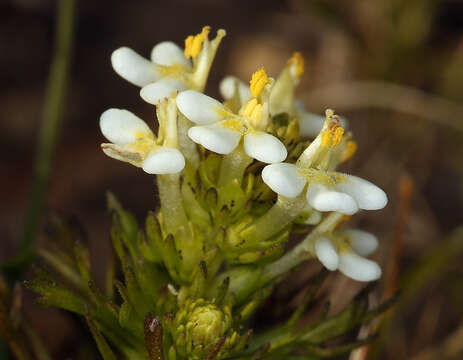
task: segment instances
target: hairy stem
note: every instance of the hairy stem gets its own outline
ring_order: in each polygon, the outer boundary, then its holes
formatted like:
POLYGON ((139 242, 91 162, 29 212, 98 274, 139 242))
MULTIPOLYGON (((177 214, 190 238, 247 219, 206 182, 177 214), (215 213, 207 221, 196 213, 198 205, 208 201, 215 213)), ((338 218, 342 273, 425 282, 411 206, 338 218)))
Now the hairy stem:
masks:
POLYGON ((245 169, 250 165, 253 160, 245 153, 244 148, 241 143, 233 152, 227 155, 223 156, 220 172, 218 184, 219 188, 225 186, 235 179, 237 179, 241 184, 245 169))
POLYGON ((263 270, 263 275, 262 282, 266 283, 287 272, 300 264, 304 261, 312 257, 312 252, 310 251, 313 241, 321 235, 334 229, 344 215, 340 213, 333 212, 324 219, 307 237, 296 246, 276 261, 265 266, 263 270))
POLYGON ((164 227, 168 234, 174 235, 180 227, 184 226, 186 228, 188 220, 183 206, 180 185, 180 174, 167 174, 165 175, 157 175, 157 182, 161 205, 162 210, 164 227))
POLYGON ((265 240, 278 233, 293 221, 302 211, 306 203, 305 196, 303 195, 292 199, 279 196, 277 201, 269 211, 268 211, 255 222, 253 226, 241 232, 241 236, 256 242, 265 240))

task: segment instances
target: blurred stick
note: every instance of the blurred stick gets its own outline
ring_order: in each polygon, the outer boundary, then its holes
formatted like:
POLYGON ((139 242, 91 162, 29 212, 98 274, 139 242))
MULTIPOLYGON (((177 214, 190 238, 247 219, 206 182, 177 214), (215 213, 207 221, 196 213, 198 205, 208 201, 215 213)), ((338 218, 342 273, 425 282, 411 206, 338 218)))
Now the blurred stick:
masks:
MULTIPOLYGON (((382 297, 383 301, 391 297, 398 291, 400 278, 400 263, 404 248, 404 241, 409 219, 411 201, 413 193, 413 182, 409 175, 402 174, 399 185, 399 205, 395 225, 393 242, 389 257, 389 261, 386 269, 385 286, 382 297)), ((388 319, 388 313, 385 313, 365 328, 362 328, 360 334, 364 337, 376 333, 382 322, 388 319)), ((367 359, 370 345, 366 345, 353 351, 350 356, 349 360, 363 360, 367 359)))
POLYGON ((410 87, 384 82, 364 81, 366 82, 357 82, 343 83, 329 86, 314 90, 301 96, 301 100, 309 105, 313 109, 325 109, 328 103, 333 107, 339 107, 345 110, 351 110, 361 108, 376 107, 405 113, 423 118, 432 122, 438 123, 463 132, 463 106, 457 103, 441 97, 426 93, 420 90, 410 87))
POLYGON ((51 172, 56 145, 67 85, 73 38, 75 0, 58 0, 57 5, 57 14, 55 40, 55 48, 49 76, 39 138, 34 177, 30 196, 27 207, 23 229, 19 244, 19 252, 15 259, 8 263, 1 265, 3 269, 8 271, 10 278, 18 277, 33 256, 34 241, 36 237, 38 229, 47 188, 51 172))
POLYGON ((385 288, 383 294, 383 300, 388 298, 395 294, 399 287, 399 282, 400 278, 399 274, 400 270, 400 264, 404 248, 405 233, 406 233, 409 220, 410 206, 413 193, 413 182, 409 175, 405 174, 401 176, 399 187, 399 205, 395 224, 393 244, 390 252, 389 263, 386 270, 386 279, 385 288))

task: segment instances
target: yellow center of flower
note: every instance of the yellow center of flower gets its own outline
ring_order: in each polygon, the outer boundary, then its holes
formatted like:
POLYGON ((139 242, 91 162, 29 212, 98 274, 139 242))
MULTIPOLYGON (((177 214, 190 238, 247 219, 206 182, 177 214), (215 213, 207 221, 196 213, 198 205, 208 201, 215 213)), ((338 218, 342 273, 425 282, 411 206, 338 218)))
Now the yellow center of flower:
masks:
POLYGON ((260 120, 262 109, 262 104, 259 104, 256 98, 252 98, 245 104, 242 111, 242 115, 247 118, 252 119, 250 120, 256 121, 260 120))
POLYGON ((290 66, 294 67, 294 75, 299 78, 302 76, 305 70, 305 62, 303 57, 302 56, 299 52, 295 52, 292 56, 288 61, 288 63, 290 66))
POLYGON ((322 146, 325 147, 329 146, 336 147, 342 141, 344 130, 340 125, 340 121, 338 116, 334 115, 332 110, 328 109, 326 112, 326 116, 330 121, 328 125, 328 129, 323 132, 322 137, 322 146))
POLYGON ((142 131, 135 133, 136 139, 134 142, 130 144, 130 149, 135 152, 144 153, 146 153, 153 147, 154 143, 154 135, 151 133, 140 132, 142 131))
POLYGON ((202 32, 198 34, 193 36, 193 35, 188 36, 185 40, 185 48, 184 53, 187 58, 192 58, 196 57, 199 53, 204 40, 205 39, 207 38, 210 31, 210 27, 209 26, 205 26, 202 30, 202 32))
POLYGON ((264 87, 268 82, 268 77, 264 69, 265 68, 262 68, 253 73, 252 77, 250 81, 250 90, 252 94, 254 97, 258 97, 259 95, 262 91, 264 87))

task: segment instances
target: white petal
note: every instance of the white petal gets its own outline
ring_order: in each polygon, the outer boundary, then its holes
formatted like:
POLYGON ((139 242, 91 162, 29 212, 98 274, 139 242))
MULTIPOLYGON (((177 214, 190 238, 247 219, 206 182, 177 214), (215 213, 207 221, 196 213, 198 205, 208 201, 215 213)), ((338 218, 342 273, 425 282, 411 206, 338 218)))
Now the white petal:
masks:
POLYGON ((276 164, 267 165, 262 172, 262 179, 272 190, 278 194, 289 198, 293 198, 299 195, 302 191, 307 181, 299 173, 298 166, 287 163, 278 163, 276 164))
POLYGON ((232 76, 227 76, 221 81, 219 86, 219 90, 222 96, 226 100, 230 99, 235 95, 236 85, 239 93, 241 104, 243 104, 251 97, 251 93, 248 85, 243 82, 236 77, 232 76))
POLYGON ((371 210, 376 210, 384 208, 388 201, 387 196, 384 191, 372 183, 356 176, 345 174, 345 181, 341 181, 335 186, 338 190, 346 193, 353 197, 357 203, 360 209, 371 210))
POLYGON ((315 243, 315 252, 317 257, 320 261, 328 270, 333 271, 338 268, 339 261, 339 257, 337 252, 331 241, 327 238, 321 237, 315 243))
POLYGON ((152 49, 151 54, 151 60, 155 63, 161 65, 167 66, 171 66, 177 64, 188 67, 191 67, 191 62, 184 56, 184 52, 178 45, 174 43, 169 41, 165 41, 158 44, 152 49))
POLYGON ((348 229, 344 231, 349 237, 352 248, 356 253, 362 256, 367 256, 373 253, 377 249, 378 245, 378 240, 376 236, 371 233, 358 229, 348 229))
POLYGON ((194 90, 187 90, 179 93, 176 99, 177 105, 179 109, 183 114, 186 117, 191 121, 201 125, 206 124, 210 124, 222 120, 227 110, 220 102, 208 96, 194 90))
POLYGON ((354 199, 350 196, 344 193, 333 190, 321 184, 315 183, 310 183, 308 187, 306 196, 309 203, 314 209, 321 211, 336 211, 347 215, 351 215, 358 211, 358 207, 354 199))
POLYGON ((159 75, 156 69, 156 65, 143 57, 131 49, 126 47, 121 47, 113 52, 111 56, 111 62, 114 70, 123 78, 135 85, 142 87, 159 79, 159 75))
POLYGON ((339 254, 339 270, 347 276, 355 280, 360 281, 372 281, 376 280, 380 278, 382 273, 381 269, 377 263, 362 257, 352 252, 339 254))
POLYGON ((230 154, 237 146, 241 138, 241 134, 237 132, 224 127, 218 124, 210 124, 212 125, 195 126, 190 128, 187 135, 195 142, 202 145, 207 149, 220 154, 230 154))
POLYGON ((184 82, 174 79, 162 79, 160 80, 145 86, 140 90, 140 95, 142 99, 151 104, 155 105, 166 98, 169 98, 174 92, 183 90, 186 88, 184 82))
POLYGON ((272 135, 262 132, 251 132, 253 133, 246 134, 244 138, 244 144, 245 152, 251 157, 262 162, 267 163, 277 163, 281 162, 285 160, 287 156, 287 151, 283 143, 279 139, 272 135))
POLYGON ((171 174, 180 172, 185 166, 185 161, 183 156, 181 152, 177 149, 173 148, 162 147, 150 153, 142 163, 142 167, 145 172, 152 174, 171 174))
POLYGON ((318 135, 322 127, 325 120, 325 117, 319 115, 304 111, 298 111, 299 119, 299 132, 301 137, 305 137, 314 138, 318 135))
POLYGON ((101 131, 106 138, 114 144, 123 145, 129 144, 135 142, 139 137, 153 136, 151 131, 147 124, 142 120, 129 111, 122 109, 116 109, 112 108, 105 111, 100 117, 100 127, 101 131))

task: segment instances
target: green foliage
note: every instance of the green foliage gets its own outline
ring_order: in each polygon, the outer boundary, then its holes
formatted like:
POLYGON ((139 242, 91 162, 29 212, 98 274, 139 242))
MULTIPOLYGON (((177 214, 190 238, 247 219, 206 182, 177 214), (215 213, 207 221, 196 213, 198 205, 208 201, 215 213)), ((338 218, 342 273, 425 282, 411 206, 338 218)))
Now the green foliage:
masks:
MULTIPOLYGON (((43 259, 59 274, 59 278, 41 269, 36 269, 36 278, 26 285, 42 296, 37 300, 43 305, 61 308, 84 316, 103 359, 127 358, 132 359, 271 359, 286 358, 297 354, 319 358, 345 353, 356 347, 373 340, 373 338, 326 347, 331 340, 341 337, 390 306, 392 300, 377 309, 368 309, 368 295, 373 286, 366 287, 342 312, 330 315, 327 308, 302 328, 299 320, 305 315, 310 304, 314 303, 318 290, 326 278, 326 270, 312 279, 302 302, 287 322, 257 333, 253 333, 251 319, 261 304, 272 292, 275 285, 281 278, 265 282, 259 262, 228 264, 224 270, 219 271, 225 258, 219 245, 214 247, 201 229, 191 223, 189 232, 179 231, 174 235, 166 233, 162 221, 162 214, 148 213, 144 229, 140 229, 132 215, 110 194, 107 199, 113 220, 111 235, 114 249, 120 263, 120 273, 114 270, 108 280, 117 291, 108 288, 107 293, 102 293, 94 283, 91 274, 88 250, 83 242, 74 240, 79 236, 76 230, 55 219, 53 251, 42 252, 43 259), (188 241, 201 243, 200 255, 187 259, 187 254, 198 247, 188 241)), ((209 207, 217 198, 217 193, 209 188, 194 189, 204 194, 203 201, 209 207)), ((221 212, 211 208, 209 226, 217 222, 221 212)), ((223 237, 226 229, 220 224, 211 233, 223 237)), ((248 229, 253 220, 246 220, 240 227, 248 229)), ((244 233, 239 226, 232 226, 232 231, 244 233)), ((239 198, 244 193, 236 193, 239 198)))

